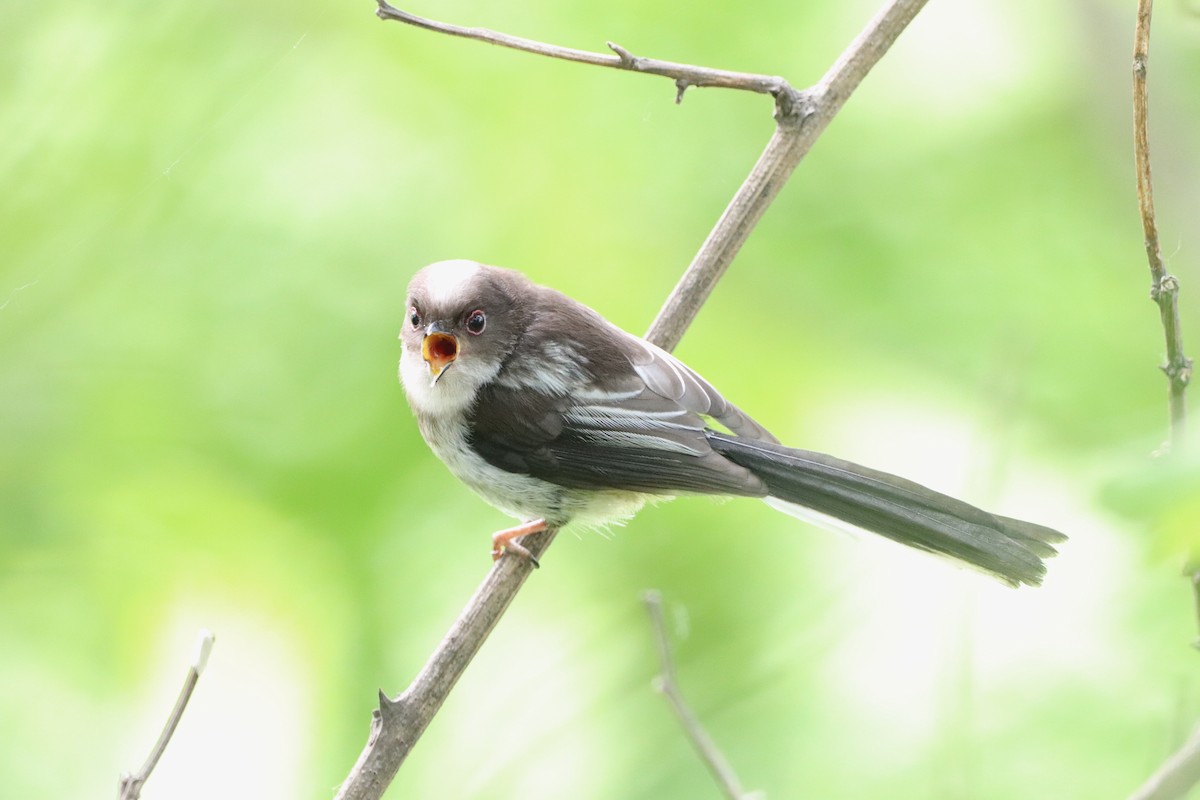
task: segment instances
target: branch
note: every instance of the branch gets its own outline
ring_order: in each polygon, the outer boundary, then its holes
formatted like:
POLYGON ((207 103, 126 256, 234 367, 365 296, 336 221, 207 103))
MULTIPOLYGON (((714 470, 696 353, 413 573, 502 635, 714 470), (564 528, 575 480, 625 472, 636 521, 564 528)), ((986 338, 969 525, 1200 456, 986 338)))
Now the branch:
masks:
POLYGON ((661 673, 655 682, 655 688, 663 694, 691 743, 712 774, 725 796, 731 800, 745 800, 753 795, 746 794, 732 768, 686 702, 679 687, 669 638, 664 618, 661 594, 655 591, 647 591, 643 597, 651 622, 660 660, 661 673))
MULTIPOLYGON (((371 731, 368 743, 338 794, 336 800, 373 800, 381 797, 401 765, 468 665, 534 568, 532 559, 505 557, 498 560, 420 672, 407 689, 395 699, 390 699, 380 691, 380 708, 373 713, 371 731)), ((521 542, 533 558, 540 560, 558 531, 552 529, 524 537, 521 542)))
POLYGON ((1158 305, 1166 344, 1167 361, 1163 368, 1169 382, 1169 446, 1181 446, 1185 434, 1186 422, 1185 390, 1191 378, 1193 362, 1184 353, 1178 302, 1179 283, 1176 277, 1166 272, 1163 262, 1154 210, 1148 138, 1148 113, 1147 74, 1150 28, 1153 0, 1139 0, 1136 19, 1133 64, 1133 85, 1135 168, 1139 209, 1143 226, 1145 247, 1151 275, 1151 298, 1158 305))
POLYGON ((668 350, 673 349, 765 211, 820 135, 869 71, 882 57, 925 4, 926 0, 889 0, 816 85, 801 93, 787 114, 781 106, 776 113, 777 126, 764 151, 712 230, 648 331, 647 338, 668 350))
MULTIPOLYGON (((1179 283, 1176 277, 1166 272, 1161 253, 1154 208, 1148 137, 1148 104, 1147 71, 1153 0, 1139 0, 1136 18, 1133 63, 1133 102, 1136 185, 1145 246, 1151 275, 1151 298, 1158 306, 1166 344, 1167 362, 1162 368, 1169 381, 1168 405, 1169 417, 1168 439, 1159 452, 1163 454, 1182 448, 1186 432, 1186 403, 1185 392, 1191 377, 1194 362, 1184 354, 1178 301, 1179 283)), ((1200 553, 1194 550, 1188 554, 1183 573, 1192 582, 1193 602, 1200 620, 1200 553)))
POLYGON ((796 96, 795 90, 781 77, 729 71, 634 56, 626 49, 612 42, 606 43, 614 55, 575 49, 541 42, 483 28, 465 27, 424 18, 395 8, 383 0, 377 0, 378 7, 376 13, 381 19, 397 21, 428 30, 558 59, 597 66, 620 69, 673 78, 677 87, 676 102, 680 102, 687 87, 715 87, 735 89, 773 95, 781 103, 787 103, 796 96))
POLYGON ((1129 800, 1178 800, 1185 797, 1188 793, 1200 780, 1200 727, 1197 727, 1179 750, 1168 758, 1160 767, 1137 791, 1130 795, 1129 800))
POLYGON ((147 759, 138 773, 131 775, 125 774, 120 778, 118 800, 137 800, 140 796, 141 790, 169 743, 189 702, 198 680, 206 665, 215 638, 212 633, 206 630, 201 630, 196 643, 194 654, 178 698, 158 739, 147 759))
MULTIPOLYGON (((1191 377, 1192 361, 1184 355, 1178 305, 1179 284, 1177 278, 1167 273, 1163 264, 1154 209, 1148 137, 1148 107, 1147 70, 1153 0, 1139 0, 1136 17, 1133 62, 1133 106, 1136 185, 1146 253, 1151 275, 1151 298, 1158 306, 1166 343, 1167 363, 1162 367, 1168 378, 1169 438, 1163 450, 1177 449, 1183 445, 1186 425, 1185 391, 1191 377)), ((1166 760, 1150 778, 1131 796, 1129 800, 1173 800, 1184 797, 1200 780, 1200 727, 1197 727, 1181 748, 1166 760)), ((1200 616, 1200 569, 1196 568, 1197 556, 1193 553, 1185 570, 1193 585, 1193 599, 1200 616)))
MULTIPOLYGON (((665 303, 646 338, 669 351, 674 348, 764 212, 815 141, 868 72, 920 10, 927 0, 890 0, 847 48, 820 82, 805 92, 797 92, 781 78, 726 71, 638 57, 611 43, 615 55, 599 54, 551 45, 483 29, 462 27, 414 16, 378 0, 377 15, 426 29, 560 59, 674 78, 678 102, 687 86, 723 87, 773 95, 776 105, 776 129, 759 159, 665 303)), ((369 740, 338 794, 338 800, 364 800, 380 798, 412 748, 533 569, 526 559, 500 558, 413 683, 394 701, 381 694, 381 708, 374 712, 369 740)), ((556 534, 555 530, 521 539, 534 557, 540 558, 556 534)))

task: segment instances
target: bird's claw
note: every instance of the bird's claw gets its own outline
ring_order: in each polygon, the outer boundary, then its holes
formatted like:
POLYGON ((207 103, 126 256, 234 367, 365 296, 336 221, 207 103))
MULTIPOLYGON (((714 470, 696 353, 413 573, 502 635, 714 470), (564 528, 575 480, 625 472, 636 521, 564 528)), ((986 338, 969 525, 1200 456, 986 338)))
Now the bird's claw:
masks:
POLYGON ((507 552, 509 552, 528 561, 536 568, 540 567, 539 561, 527 548, 520 544, 516 540, 526 535, 546 530, 547 526, 544 519, 537 519, 525 522, 518 526, 495 533, 492 537, 493 542, 492 557, 494 562, 507 552))
POLYGON ((493 549, 491 553, 494 562, 498 560, 506 553, 509 553, 520 558, 528 561, 532 564, 534 568, 540 568, 540 562, 527 548, 515 542, 508 542, 493 549))

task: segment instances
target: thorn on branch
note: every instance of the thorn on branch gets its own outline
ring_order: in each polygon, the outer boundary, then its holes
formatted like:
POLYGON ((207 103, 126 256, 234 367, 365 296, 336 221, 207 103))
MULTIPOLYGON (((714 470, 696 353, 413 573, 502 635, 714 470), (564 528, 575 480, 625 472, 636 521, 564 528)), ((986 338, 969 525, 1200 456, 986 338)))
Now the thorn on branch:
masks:
POLYGON ((691 84, 685 79, 680 78, 675 81, 676 89, 676 93, 675 102, 677 105, 681 103, 685 93, 691 84))
POLYGON ((405 698, 403 693, 394 699, 387 696, 387 694, 381 689, 379 692, 379 707, 374 714, 378 716, 381 726, 385 727, 394 723, 400 715, 401 710, 405 703, 405 698))
POLYGON ((625 48, 613 42, 609 41, 605 45, 615 53, 616 53, 620 60, 619 67, 624 69, 637 70, 637 59, 625 48))

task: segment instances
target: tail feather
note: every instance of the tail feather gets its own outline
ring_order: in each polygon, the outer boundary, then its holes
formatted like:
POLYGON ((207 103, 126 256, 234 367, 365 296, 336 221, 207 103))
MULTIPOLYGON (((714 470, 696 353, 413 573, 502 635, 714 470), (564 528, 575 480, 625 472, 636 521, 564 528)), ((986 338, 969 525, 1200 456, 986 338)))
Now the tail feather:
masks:
POLYGON ((774 443, 744 439, 710 431, 707 436, 712 448, 757 475, 767 486, 770 496, 786 503, 798 505, 916 548, 962 560, 1011 584, 1039 585, 1045 573, 1044 559, 1057 554, 1053 545, 1067 540, 1064 535, 1048 527, 993 514, 900 477, 861 466, 820 453, 789 448, 774 443))

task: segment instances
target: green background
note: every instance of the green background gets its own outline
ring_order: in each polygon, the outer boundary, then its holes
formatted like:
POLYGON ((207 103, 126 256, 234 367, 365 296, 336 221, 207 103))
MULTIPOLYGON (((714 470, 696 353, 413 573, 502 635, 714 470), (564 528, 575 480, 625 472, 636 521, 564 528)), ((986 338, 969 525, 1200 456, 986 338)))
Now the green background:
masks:
MULTIPOLYGON (((105 797, 144 757, 176 693, 198 627, 218 634, 209 670, 145 797, 317 798, 330 797, 363 746, 377 689, 402 690, 488 569, 489 533, 510 523, 456 483, 422 444, 395 376, 406 280, 423 263, 458 256, 519 268, 641 333, 770 136, 772 107, 764 97, 694 89, 678 107, 669 81, 535 58, 375 20, 371 3, 48 3, 0 9, 0 731, 0 793, 13 797, 105 797)), ((754 502, 687 499, 651 507, 623 529, 562 535, 400 773, 391 796, 455 798, 698 798, 719 796, 650 683, 658 667, 640 592, 653 586, 665 593, 685 693, 746 784, 776 797, 1123 797, 1179 742, 1200 712, 1194 613, 1180 570, 1187 537, 1200 525, 1200 468, 1152 462, 1167 429, 1162 334, 1151 302, 1133 188, 1129 99, 1132 3, 933 2, 851 100, 775 202, 677 352, 784 440, 892 470, 1008 514, 1050 523, 1073 536, 1042 589, 1015 591, 882 541, 816 531, 754 502)), ((417 12, 598 51, 611 39, 638 54, 815 81, 876 9, 873 2, 688 6, 656 0, 507 4, 475 1, 411 6, 417 12)), ((1150 73, 1157 199, 1168 267, 1182 278, 1186 340, 1199 350, 1200 22, 1180 4, 1160 3, 1150 73)))

